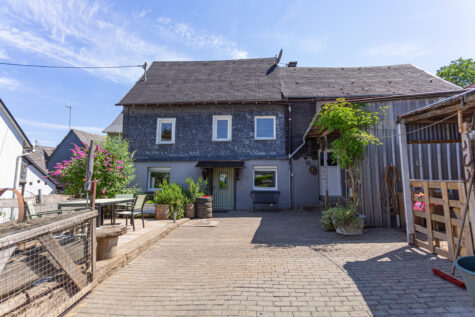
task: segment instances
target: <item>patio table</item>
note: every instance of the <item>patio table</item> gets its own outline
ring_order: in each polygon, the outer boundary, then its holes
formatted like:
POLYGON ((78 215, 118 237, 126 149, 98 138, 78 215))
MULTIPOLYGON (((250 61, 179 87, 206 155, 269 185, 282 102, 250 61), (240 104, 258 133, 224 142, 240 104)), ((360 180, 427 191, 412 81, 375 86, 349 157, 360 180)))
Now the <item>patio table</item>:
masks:
MULTIPOLYGON (((101 198, 95 200, 95 205, 98 210, 97 226, 100 226, 104 224, 104 218, 103 207, 106 206, 115 205, 119 203, 123 203, 134 202, 136 198, 101 198)), ((81 199, 83 200, 78 200, 62 202, 58 203, 58 209, 67 208, 82 207, 86 207, 86 199, 81 199)))

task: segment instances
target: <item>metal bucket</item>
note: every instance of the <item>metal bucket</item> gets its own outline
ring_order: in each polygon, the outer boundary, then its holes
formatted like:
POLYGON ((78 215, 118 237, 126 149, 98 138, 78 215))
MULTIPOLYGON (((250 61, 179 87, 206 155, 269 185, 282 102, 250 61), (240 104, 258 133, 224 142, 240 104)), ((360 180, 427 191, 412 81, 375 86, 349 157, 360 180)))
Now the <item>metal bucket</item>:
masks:
POLYGON ((471 297, 472 303, 475 306, 475 256, 465 256, 457 259, 455 263, 457 269, 459 269, 462 274, 466 287, 471 297))

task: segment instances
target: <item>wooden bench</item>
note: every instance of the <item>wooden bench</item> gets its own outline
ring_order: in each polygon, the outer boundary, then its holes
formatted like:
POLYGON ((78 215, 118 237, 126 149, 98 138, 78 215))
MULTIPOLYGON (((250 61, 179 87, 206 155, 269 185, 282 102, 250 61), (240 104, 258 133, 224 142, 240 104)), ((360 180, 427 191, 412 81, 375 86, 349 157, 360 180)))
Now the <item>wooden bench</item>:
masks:
POLYGON ((258 204, 267 204, 271 206, 275 205, 276 209, 277 209, 280 193, 279 191, 267 191, 260 190, 256 191, 251 191, 250 195, 253 201, 253 211, 255 211, 255 205, 258 204))

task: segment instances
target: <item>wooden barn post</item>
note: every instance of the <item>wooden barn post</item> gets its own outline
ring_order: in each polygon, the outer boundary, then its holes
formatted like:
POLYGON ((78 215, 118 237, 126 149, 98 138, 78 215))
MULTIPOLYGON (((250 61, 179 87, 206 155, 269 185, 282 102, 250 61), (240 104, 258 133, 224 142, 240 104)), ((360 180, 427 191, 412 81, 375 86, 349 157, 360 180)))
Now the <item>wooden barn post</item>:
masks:
POLYGON ((410 186, 409 165, 409 161, 407 147, 406 127, 404 123, 398 123, 397 128, 398 126, 399 146, 400 151, 401 171, 401 178, 403 190, 405 215, 406 225, 407 241, 409 245, 413 245, 415 242, 415 234, 413 213, 412 206, 412 197, 410 186))

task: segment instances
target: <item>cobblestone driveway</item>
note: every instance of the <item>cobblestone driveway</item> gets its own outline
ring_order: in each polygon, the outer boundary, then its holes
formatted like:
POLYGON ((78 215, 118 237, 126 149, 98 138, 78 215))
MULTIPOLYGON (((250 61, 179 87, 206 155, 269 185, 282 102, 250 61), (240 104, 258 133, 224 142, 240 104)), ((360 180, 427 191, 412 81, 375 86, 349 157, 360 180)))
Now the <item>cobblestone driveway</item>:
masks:
POLYGON ((221 221, 217 227, 180 227, 95 289, 73 313, 79 316, 232 316, 384 316, 391 315, 412 316, 416 315, 475 316, 475 308, 471 306, 467 292, 433 276, 430 270, 433 266, 448 271, 450 262, 419 250, 407 248, 402 234, 395 230, 379 228, 369 230, 361 237, 342 237, 320 230, 319 215, 314 213, 279 212, 275 213, 255 213, 233 212, 217 214, 217 220, 221 221))

